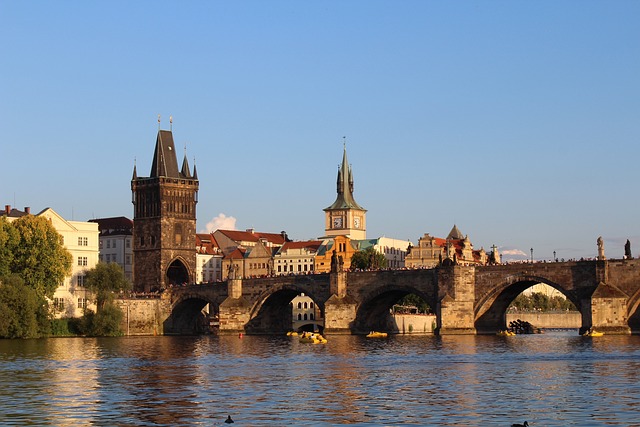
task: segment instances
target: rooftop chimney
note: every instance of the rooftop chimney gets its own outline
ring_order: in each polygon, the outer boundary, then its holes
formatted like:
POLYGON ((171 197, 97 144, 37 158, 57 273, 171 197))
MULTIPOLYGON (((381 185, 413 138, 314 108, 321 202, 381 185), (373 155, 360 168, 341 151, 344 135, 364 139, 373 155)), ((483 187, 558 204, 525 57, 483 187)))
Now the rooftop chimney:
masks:
POLYGON ((11 205, 5 205, 5 212, 7 216, 10 214, 11 210, 11 205))
POLYGON ((29 215, 30 213, 30 207, 26 207, 24 208, 25 214, 29 215))

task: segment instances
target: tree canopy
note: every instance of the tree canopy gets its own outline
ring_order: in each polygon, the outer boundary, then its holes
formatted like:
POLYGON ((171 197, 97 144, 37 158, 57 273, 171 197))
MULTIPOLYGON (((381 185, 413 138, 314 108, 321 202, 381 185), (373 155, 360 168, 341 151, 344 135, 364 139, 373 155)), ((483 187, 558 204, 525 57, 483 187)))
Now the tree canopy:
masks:
POLYGON ((0 337, 5 338, 31 338, 40 337, 42 330, 41 326, 48 318, 47 304, 45 299, 37 295, 35 290, 25 285, 23 280, 17 275, 11 275, 0 278, 0 337))
POLYGON ((387 268, 387 260, 383 254, 375 250, 374 246, 371 246, 363 250, 354 253, 351 259, 351 269, 364 269, 362 270, 370 269, 387 268))
POLYGON ((62 237, 55 229, 49 220, 45 218, 31 215, 26 215, 10 223, 4 221, 0 227, 0 244, 6 238, 6 245, 0 252, 0 271, 5 275, 10 273, 19 275, 27 286, 35 290, 39 296, 52 297, 56 289, 71 272, 72 256, 64 246, 62 237))
POLYGON ((100 262, 93 269, 86 271, 85 286, 89 291, 93 293, 96 299, 96 303, 97 311, 100 312, 113 297, 115 293, 131 289, 131 283, 127 280, 121 267, 115 263, 106 263, 100 262))

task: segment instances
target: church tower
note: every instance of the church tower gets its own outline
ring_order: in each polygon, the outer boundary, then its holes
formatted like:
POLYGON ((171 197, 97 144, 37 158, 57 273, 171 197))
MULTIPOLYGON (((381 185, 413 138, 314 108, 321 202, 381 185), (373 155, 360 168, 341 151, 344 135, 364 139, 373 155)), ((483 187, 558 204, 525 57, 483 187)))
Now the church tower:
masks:
POLYGON ((199 184, 195 164, 191 175, 186 155, 179 170, 172 131, 158 130, 150 177, 138 177, 135 164, 131 183, 132 201, 134 208, 133 246, 134 262, 134 290, 146 292, 165 288, 171 284, 193 283, 195 279, 196 261, 196 208, 199 184))
POLYGON ((356 203, 353 195, 354 183, 352 171, 347 159, 346 144, 344 148, 342 164, 339 169, 337 179, 337 197, 334 203, 330 206, 324 209, 325 215, 325 237, 343 236, 347 236, 351 239, 356 240, 362 240, 366 239, 366 210, 356 203))

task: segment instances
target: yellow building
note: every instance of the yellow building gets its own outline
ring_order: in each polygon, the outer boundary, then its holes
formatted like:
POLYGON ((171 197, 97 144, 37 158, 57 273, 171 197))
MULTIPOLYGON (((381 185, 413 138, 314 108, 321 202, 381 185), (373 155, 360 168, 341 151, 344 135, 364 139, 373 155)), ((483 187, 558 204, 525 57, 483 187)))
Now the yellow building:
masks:
MULTIPOLYGON (((488 255, 482 247, 480 250, 474 250, 472 244, 467 236, 462 234, 455 224, 446 238, 440 238, 431 236, 427 233, 419 239, 418 245, 409 249, 405 257, 405 266, 408 268, 431 268, 436 266, 443 262, 447 262, 454 263, 458 265, 485 265, 491 262, 492 258, 491 254, 488 255)), ((497 261, 499 258, 497 249, 494 248, 493 256, 497 261)))

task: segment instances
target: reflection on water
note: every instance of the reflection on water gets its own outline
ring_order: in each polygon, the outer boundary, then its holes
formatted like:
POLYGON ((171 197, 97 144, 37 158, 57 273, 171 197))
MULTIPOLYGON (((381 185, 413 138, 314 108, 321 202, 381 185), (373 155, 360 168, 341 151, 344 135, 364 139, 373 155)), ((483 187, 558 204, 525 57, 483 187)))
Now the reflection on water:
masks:
POLYGON ((630 336, 579 337, 575 331, 555 331, 547 334, 509 337, 485 336, 393 336, 388 339, 371 340, 358 336, 332 336, 326 345, 301 344, 295 338, 262 336, 228 337, 133 337, 101 339, 64 339, 0 341, 0 425, 108 426, 221 426, 229 413, 240 426, 350 424, 364 426, 396 425, 505 426, 527 419, 532 426, 637 425, 636 415, 640 409, 639 353, 640 337, 630 336))

